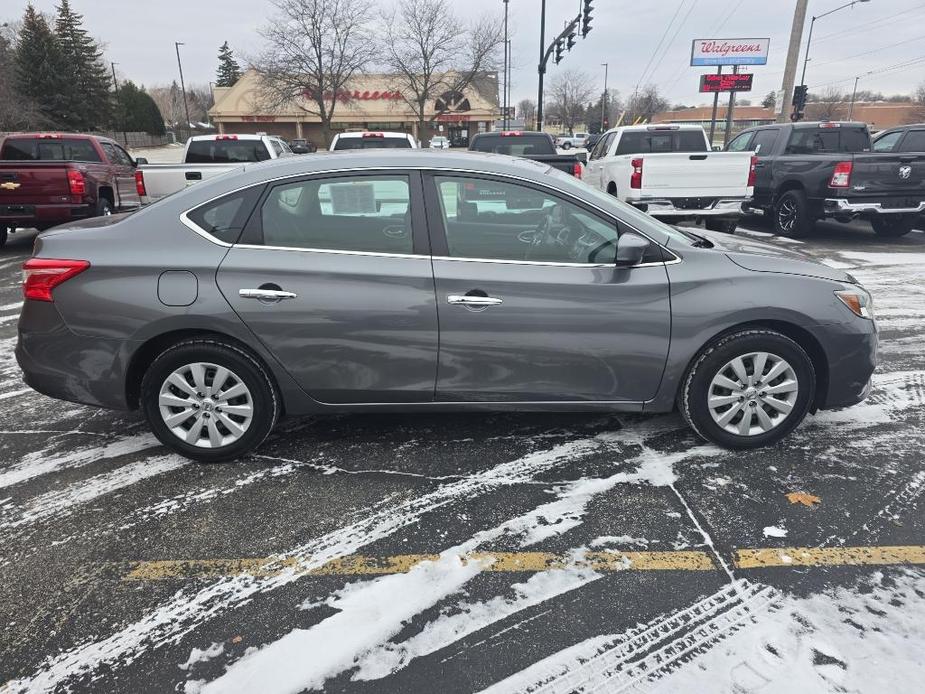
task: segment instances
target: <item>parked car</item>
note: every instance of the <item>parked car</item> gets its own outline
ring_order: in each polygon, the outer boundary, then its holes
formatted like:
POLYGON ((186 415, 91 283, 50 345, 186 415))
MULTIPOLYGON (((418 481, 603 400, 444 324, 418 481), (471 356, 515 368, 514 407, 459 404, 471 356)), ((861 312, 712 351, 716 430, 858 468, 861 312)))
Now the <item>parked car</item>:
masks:
POLYGON ((408 149, 419 149, 419 143, 409 134, 402 132, 378 132, 364 131, 362 132, 349 132, 336 134, 330 146, 330 151, 337 151, 361 149, 385 149, 389 148, 408 149))
POLYGON ((279 137, 262 134, 221 134, 190 137, 186 142, 182 164, 150 164, 144 161, 140 168, 139 187, 145 203, 153 202, 176 192, 250 163, 291 156, 292 152, 288 144, 279 137))
POLYGON ((607 131, 589 154, 586 180, 600 189, 654 216, 677 222, 685 220, 702 221, 708 229, 733 233, 746 206, 751 200, 755 161, 749 152, 728 153, 712 152, 703 127, 692 125, 640 125, 613 128, 607 131))
POLYGON ((52 397, 110 408, 141 408, 161 442, 194 460, 215 461, 242 456, 263 442, 281 414, 379 411, 550 410, 666 412, 678 407, 699 436, 731 448, 751 448, 776 442, 797 426, 809 411, 852 405, 866 398, 878 348, 870 296, 850 275, 794 252, 748 240, 669 227, 549 166, 526 160, 466 153, 379 151, 344 157, 302 157, 270 162, 197 185, 129 216, 79 222, 40 235, 24 268, 24 295, 16 354, 27 384, 52 397))
POLYGON ((429 145, 430 149, 449 149, 450 143, 447 137, 441 136, 436 136, 431 139, 429 145))
POLYGON ((297 138, 289 141, 289 146, 293 154, 298 154, 315 153, 317 149, 316 145, 309 140, 301 138, 297 138))
POLYGON ((562 135, 555 138, 555 143, 556 147, 568 150, 573 147, 582 147, 588 137, 588 133, 581 132, 570 135, 562 135))
POLYGON ((873 151, 867 124, 859 122, 830 122, 826 121, 772 125, 746 130, 728 144, 729 151, 753 151, 757 157, 753 207, 772 217, 777 234, 793 237, 804 237, 810 232, 816 220, 826 218, 847 222, 859 217, 868 220, 877 234, 886 237, 898 237, 909 232, 917 215, 925 210, 925 152, 887 150, 881 138, 881 151, 873 151))
POLYGON ((464 135, 450 136, 450 146, 453 148, 469 148, 469 137, 464 135))
POLYGON ((477 134, 470 140, 469 151, 498 153, 530 159, 550 166, 578 178, 582 177, 582 164, 576 155, 572 154, 561 155, 557 153, 552 136, 547 133, 526 131, 498 131, 477 134))
POLYGON ((0 247, 5 244, 9 234, 21 227, 43 229, 77 219, 109 215, 114 212, 135 209, 141 204, 140 189, 136 182, 136 162, 119 144, 110 139, 83 134, 61 133, 24 133, 6 136, 0 143, 0 247))

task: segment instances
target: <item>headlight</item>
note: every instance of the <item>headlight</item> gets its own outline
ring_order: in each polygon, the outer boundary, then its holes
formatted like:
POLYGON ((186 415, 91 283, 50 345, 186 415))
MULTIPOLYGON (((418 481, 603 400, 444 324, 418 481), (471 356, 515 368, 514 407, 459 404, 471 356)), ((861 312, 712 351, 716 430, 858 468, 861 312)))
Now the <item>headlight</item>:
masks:
POLYGON ((858 286, 848 289, 834 291, 837 298, 850 310, 856 315, 860 317, 872 320, 874 318, 872 297, 869 293, 858 286))

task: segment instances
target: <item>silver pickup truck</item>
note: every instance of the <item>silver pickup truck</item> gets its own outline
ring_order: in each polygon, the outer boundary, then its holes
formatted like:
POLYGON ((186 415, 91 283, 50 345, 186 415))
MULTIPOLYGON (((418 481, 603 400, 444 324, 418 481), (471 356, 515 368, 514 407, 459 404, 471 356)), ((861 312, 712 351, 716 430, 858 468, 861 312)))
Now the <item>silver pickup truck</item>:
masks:
POLYGON ((293 155, 289 145, 279 137, 269 135, 235 134, 196 136, 189 138, 184 151, 183 164, 148 164, 144 158, 137 159, 141 180, 138 187, 144 191, 142 202, 147 204, 202 181, 250 163, 293 155))

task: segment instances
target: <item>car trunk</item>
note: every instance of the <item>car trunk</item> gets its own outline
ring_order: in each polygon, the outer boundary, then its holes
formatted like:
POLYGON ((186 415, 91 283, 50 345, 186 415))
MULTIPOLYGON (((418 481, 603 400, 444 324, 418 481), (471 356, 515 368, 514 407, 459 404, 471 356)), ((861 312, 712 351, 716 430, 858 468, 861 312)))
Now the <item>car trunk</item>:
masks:
POLYGON ((744 197, 747 193, 747 185, 751 158, 748 153, 704 153, 665 153, 632 155, 632 159, 643 159, 641 197, 695 198, 744 197))
POLYGON ((859 153, 853 155, 853 165, 848 188, 843 189, 846 197, 862 200, 866 198, 882 203, 884 207, 908 208, 915 207, 925 198, 925 153, 859 153))
POLYGON ((71 202, 67 173, 68 166, 61 162, 0 162, 0 204, 28 205, 71 202))

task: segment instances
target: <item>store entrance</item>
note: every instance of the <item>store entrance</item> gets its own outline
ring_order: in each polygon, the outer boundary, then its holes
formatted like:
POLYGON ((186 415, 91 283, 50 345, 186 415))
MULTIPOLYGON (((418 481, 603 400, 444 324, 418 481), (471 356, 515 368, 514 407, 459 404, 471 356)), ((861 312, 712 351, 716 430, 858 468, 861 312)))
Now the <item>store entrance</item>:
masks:
POLYGON ((467 148, 469 143, 469 131, 468 124, 465 123, 461 124, 447 124, 446 129, 446 135, 449 139, 451 147, 467 148))

